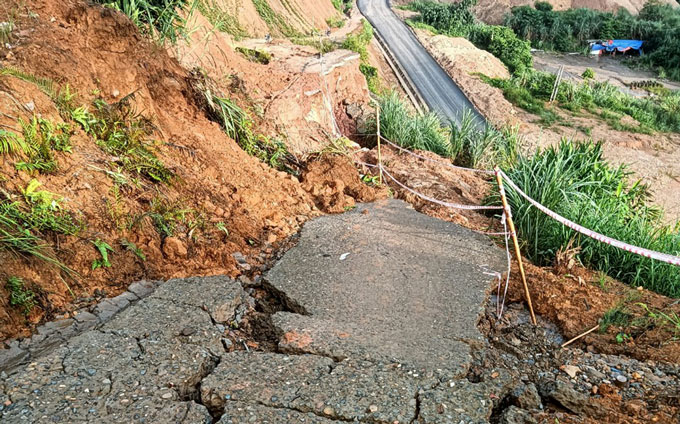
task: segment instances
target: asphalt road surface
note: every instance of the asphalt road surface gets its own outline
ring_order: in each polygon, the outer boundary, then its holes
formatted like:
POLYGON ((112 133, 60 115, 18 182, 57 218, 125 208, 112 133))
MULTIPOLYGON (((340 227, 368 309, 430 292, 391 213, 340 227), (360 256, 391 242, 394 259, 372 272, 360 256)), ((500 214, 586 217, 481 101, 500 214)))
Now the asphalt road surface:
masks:
POLYGON ((480 126, 485 125, 485 120, 474 107, 461 90, 430 54, 426 50, 406 25, 394 14, 389 5, 389 0, 358 0, 358 6, 360 10, 382 37, 401 65, 430 109, 435 112, 446 121, 454 121, 458 126, 465 110, 471 110, 480 126))

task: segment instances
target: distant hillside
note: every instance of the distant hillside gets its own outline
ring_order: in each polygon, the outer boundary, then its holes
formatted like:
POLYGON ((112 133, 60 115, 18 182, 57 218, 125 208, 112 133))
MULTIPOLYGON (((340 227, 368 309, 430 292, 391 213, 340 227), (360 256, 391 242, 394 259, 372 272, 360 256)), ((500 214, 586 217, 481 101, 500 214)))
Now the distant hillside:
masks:
MULTIPOLYGON (((632 13, 637 13, 643 7, 647 0, 545 0, 549 3, 552 4, 555 10, 565 10, 571 8, 588 8, 605 11, 615 11, 621 8, 625 8, 632 13)), ((536 0, 479 0, 474 9, 478 18, 488 23, 497 24, 501 23, 505 14, 509 12, 512 7, 526 5, 533 5, 536 0)), ((662 3, 667 3, 677 5, 676 0, 658 0, 662 3)), ((452 3, 457 2, 457 0, 439 0, 443 3, 452 3)), ((411 1, 398 0, 394 4, 405 4, 411 1)))

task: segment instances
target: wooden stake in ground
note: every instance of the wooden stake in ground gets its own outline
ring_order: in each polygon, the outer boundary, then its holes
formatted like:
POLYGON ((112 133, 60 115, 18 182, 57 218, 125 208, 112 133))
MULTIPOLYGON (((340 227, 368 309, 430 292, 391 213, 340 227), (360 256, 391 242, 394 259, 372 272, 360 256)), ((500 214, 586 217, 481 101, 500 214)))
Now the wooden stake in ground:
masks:
POLYGON ((376 103, 376 114, 377 136, 377 157, 379 169, 379 184, 382 185, 383 181, 382 163, 381 158, 381 142, 380 119, 380 105, 376 103))
POLYGON ((506 197, 502 179, 500 174, 500 170, 497 166, 495 169, 495 173, 504 211, 511 237, 512 237, 516 256, 524 288, 525 296, 529 309, 532 321, 535 326, 537 323, 528 286, 527 282, 520 249, 510 208, 506 197))
POLYGON ((577 340, 591 333, 596 330, 600 327, 599 324, 587 331, 573 338, 561 345, 562 349, 563 348, 567 346, 577 340))

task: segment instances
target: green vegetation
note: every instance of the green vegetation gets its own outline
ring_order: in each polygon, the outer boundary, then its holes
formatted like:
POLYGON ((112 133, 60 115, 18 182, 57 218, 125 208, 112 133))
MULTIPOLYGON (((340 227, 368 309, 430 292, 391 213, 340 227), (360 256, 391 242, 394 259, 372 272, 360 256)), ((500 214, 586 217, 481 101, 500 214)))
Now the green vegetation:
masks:
POLYGON ((236 51, 241 54, 247 59, 252 62, 258 63, 266 65, 270 63, 272 57, 270 53, 260 50, 243 47, 236 47, 236 51))
POLYGON ((92 264, 92 270, 94 270, 103 267, 111 267, 108 256, 110 252, 114 252, 113 248, 109 244, 99 239, 95 239, 92 243, 100 255, 100 258, 93 261, 92 264))
POLYGON ((189 235, 195 229, 204 225, 203 219, 198 212, 190 208, 183 207, 179 201, 173 202, 161 196, 157 196, 152 199, 151 204, 150 211, 137 218, 136 223, 146 216, 150 217, 155 229, 163 239, 174 236, 182 231, 189 235))
POLYGON ((32 256, 57 266, 63 270, 70 273, 69 269, 51 254, 46 252, 47 245, 43 240, 43 235, 51 234, 75 235, 81 231, 83 227, 82 223, 75 219, 73 215, 62 207, 62 199, 53 193, 43 190, 36 190, 41 184, 36 180, 32 180, 23 191, 23 200, 17 200, 7 194, 5 199, 0 200, 0 250, 6 250, 18 254, 32 256))
POLYGON ((36 301, 35 300, 36 296, 35 292, 30 289, 25 287, 25 284, 22 279, 14 276, 8 278, 5 286, 9 293, 9 305, 21 308, 24 315, 28 315, 36 305, 36 301))
POLYGON ((348 15, 351 10, 353 3, 354 0, 331 0, 332 3, 336 10, 340 12, 348 15))
MULTIPOLYGON (((630 174, 624 166, 614 167, 602 158, 602 145, 590 142, 573 143, 563 139, 559 146, 540 151, 532 157, 520 156, 514 165, 504 169, 510 178, 531 197, 548 208, 585 227, 633 245, 674 255, 680 255, 680 225, 673 227, 664 225, 662 210, 648 204, 649 196, 648 188, 639 182, 630 183, 630 174)), ((680 297, 680 268, 627 252, 578 234, 534 208, 513 190, 508 188, 508 197, 519 236, 523 241, 525 255, 539 265, 546 265, 552 262, 558 250, 570 242, 580 250, 577 257, 585 266, 605 272, 612 277, 631 284, 639 285, 669 296, 680 297)), ((490 199, 498 205, 499 200, 496 195, 490 199)))
POLYGON ((532 68, 532 59, 529 43, 518 38, 512 30, 503 26, 487 25, 476 20, 471 8, 475 5, 477 0, 463 0, 457 3, 439 3, 431 1, 417 1, 408 5, 409 9, 420 13, 420 16, 413 25, 420 26, 431 31, 448 35, 454 37, 464 37, 470 40, 477 47, 488 51, 501 60, 512 73, 519 73, 532 68))
POLYGON ((672 337, 676 340, 680 339, 680 317, 674 312, 670 311, 667 313, 661 310, 650 308, 644 303, 637 303, 637 305, 647 312, 649 318, 659 323, 663 326, 670 326, 674 336, 672 337))
POLYGON ((610 326, 620 327, 624 327, 630 324, 632 316, 626 309, 623 304, 624 303, 619 303, 614 307, 606 311, 602 318, 599 322, 599 333, 605 333, 610 326))
POLYGON ((645 55, 640 58, 641 62, 673 79, 680 79, 680 8, 653 0, 646 3, 638 15, 634 16, 622 8, 616 13, 598 11, 586 8, 561 11, 554 11, 549 3, 537 2, 534 8, 527 6, 514 7, 505 20, 505 24, 514 30, 522 39, 529 40, 534 47, 544 49, 560 51, 582 51, 587 45, 587 40, 634 39, 644 40, 645 55))
POLYGON ((586 68, 582 74, 582 78, 587 79, 593 79, 595 76, 594 70, 590 68, 586 68))
POLYGON ((326 21, 327 25, 331 28, 342 28, 345 24, 345 20, 341 17, 331 17, 326 19, 326 21))
POLYGON ((226 11, 222 10, 218 4, 213 0, 198 0, 197 7, 201 13, 218 31, 227 33, 233 36, 235 40, 240 40, 249 36, 248 32, 242 27, 238 21, 237 17, 233 16, 226 11))
POLYGON ((237 105, 234 101, 216 94, 211 89, 207 87, 208 83, 204 76, 204 81, 197 83, 196 89, 202 94, 205 101, 205 107, 211 119, 221 125, 226 134, 237 142, 241 148, 249 154, 256 157, 276 169, 288 172, 294 172, 292 166, 294 159, 287 149, 286 145, 280 140, 262 135, 255 135, 252 128, 254 123, 249 114, 237 105))
POLYGON ((27 161, 17 162, 14 166, 19 170, 30 172, 37 172, 43 174, 54 173, 58 168, 58 164, 52 151, 71 152, 71 146, 70 142, 71 130, 70 125, 64 123, 56 124, 45 119, 34 116, 30 122, 26 122, 21 119, 19 121, 22 128, 23 136, 23 144, 29 148, 23 151, 27 156, 27 161))
POLYGON ((367 47, 373 37, 373 28, 367 20, 363 19, 362 22, 362 28, 360 32, 348 35, 342 45, 342 48, 350 50, 359 53, 360 57, 360 70, 365 77, 370 91, 377 94, 381 91, 381 86, 377 68, 373 67, 369 62, 367 47))
POLYGON ((287 20, 275 12, 267 2, 267 0, 252 0, 257 12, 267 25, 272 34, 279 34, 289 38, 298 37, 301 35, 299 31, 289 24, 287 20))
MULTIPOLYGON (((476 125, 471 113, 465 113, 461 118, 461 123, 460 127, 453 124, 445 127, 435 113, 429 113, 421 116, 410 111, 404 102, 395 91, 379 98, 381 135, 389 140, 406 148, 430 151, 447 158, 460 165, 475 167, 482 163, 512 163, 518 155, 519 138, 517 130, 508 130, 499 131, 490 127, 480 130, 476 125)), ((376 122, 369 124, 368 134, 375 134, 376 128, 376 122)))
POLYGON ((186 35, 186 21, 182 16, 181 12, 188 4, 192 9, 195 3, 185 0, 94 0, 94 2, 113 8, 120 11, 129 17, 136 26, 143 32, 160 41, 169 41, 173 43, 186 35))
POLYGON ((11 41, 12 32, 14 31, 14 23, 11 19, 6 22, 0 22, 0 45, 4 45, 3 46, 11 41))
POLYGON ((126 239, 122 239, 120 243, 122 247, 131 252, 138 258, 142 261, 146 261, 146 257, 143 251, 132 242, 131 242, 126 239))
POLYGON ((74 108, 73 102, 75 98, 75 93, 71 91, 70 87, 67 83, 63 88, 58 88, 53 80, 46 78, 42 78, 13 67, 0 68, 0 76, 11 76, 33 84, 53 101, 64 119, 70 118, 70 113, 74 108))
POLYGON ((94 112, 89 112, 87 108, 81 107, 73 110, 70 117, 96 140, 97 145, 105 152, 115 157, 115 161, 126 171, 132 172, 153 182, 169 183, 175 175, 157 157, 153 150, 152 144, 148 139, 154 134, 155 128, 151 121, 136 112, 131 102, 134 95, 130 94, 114 104, 109 104, 100 99, 95 100, 93 104, 94 112))
MULTIPOLYGON (((646 133, 655 131, 670 132, 680 132, 680 92, 668 92, 660 96, 643 98, 634 97, 622 92, 616 87, 606 82, 598 82, 587 80, 578 85, 565 81, 560 82, 556 100, 561 108, 576 113, 586 111, 605 120, 615 129, 646 133), (621 119, 626 114, 639 122, 639 126, 632 126, 621 123, 621 119)), ((503 90, 505 97, 515 105, 540 116, 547 123, 554 122, 557 118, 552 110, 546 107, 546 103, 549 99, 556 79, 554 74, 531 70, 506 80, 482 77, 485 81, 503 90)))

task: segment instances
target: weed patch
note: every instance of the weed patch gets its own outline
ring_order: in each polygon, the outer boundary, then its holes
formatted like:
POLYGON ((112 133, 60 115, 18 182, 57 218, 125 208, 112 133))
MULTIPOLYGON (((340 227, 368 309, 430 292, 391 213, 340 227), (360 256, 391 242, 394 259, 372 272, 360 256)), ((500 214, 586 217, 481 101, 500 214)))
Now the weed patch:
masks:
POLYGON ((35 172, 43 174, 54 173, 58 168, 58 164, 52 151, 71 152, 71 146, 70 140, 71 132, 71 126, 65 123, 55 124, 45 119, 34 116, 31 121, 27 122, 20 119, 19 122, 22 128, 23 138, 23 144, 28 147, 24 151, 27 157, 27 161, 16 162, 15 167, 19 170, 31 173, 35 172))
POLYGON ((249 36, 248 32, 241 26, 236 17, 221 9, 219 5, 214 0, 198 0, 197 7, 201 13, 218 31, 227 33, 233 36, 235 40, 240 40, 249 36))
POLYGON ((200 97, 200 102, 211 120, 220 124, 227 135, 236 141, 239 146, 250 155, 256 157, 276 169, 292 173, 296 173, 297 162, 286 146, 281 140, 261 135, 256 135, 253 131, 253 121, 250 115, 233 101, 218 94, 216 89, 206 76, 196 73, 195 88, 200 97))
POLYGON ((24 315, 28 315, 36 305, 36 296, 35 292, 25 286, 24 281, 17 277, 13 276, 8 278, 5 286, 9 293, 9 301, 10 305, 21 309, 24 315))
POLYGON ((79 233, 84 227, 83 223, 74 218, 73 214, 63 208, 61 197, 44 190, 37 190, 40 184, 37 180, 32 180, 24 190, 22 199, 11 198, 8 194, 5 199, 0 200, 0 250, 6 250, 17 254, 31 256, 55 265, 67 272, 72 272, 48 251, 48 246, 43 239, 44 235, 51 234, 74 235, 79 233))
POLYGON ((253 49, 242 47, 236 47, 236 51, 241 54, 247 59, 252 62, 258 63, 266 65, 270 63, 272 57, 270 53, 261 50, 253 49))
POLYGON ((100 239, 97 239, 91 242, 100 255, 100 258, 93 261, 92 264, 92 271, 102 267, 111 267, 111 264, 109 260, 109 252, 113 253, 114 251, 112 247, 108 244, 100 239))
POLYGON ((270 31, 275 34, 280 34, 288 38, 297 37, 302 35, 281 16, 275 12, 267 2, 267 0, 253 0, 253 3, 257 12, 267 25, 270 31))
POLYGON ((129 95, 115 103, 109 104, 101 100, 96 100, 93 104, 93 112, 89 112, 87 108, 77 108, 72 113, 72 119, 78 123, 87 133, 94 137, 98 146, 105 152, 115 157, 115 162, 125 170, 154 182, 163 183, 169 183, 174 175, 157 157, 149 140, 155 131, 154 125, 147 119, 137 113, 131 103, 133 96, 129 95))
POLYGON ((160 41, 169 41, 173 43, 182 37, 186 36, 186 19, 182 16, 182 11, 188 4, 193 8, 193 3, 186 0, 94 0, 95 2, 117 10, 127 15, 140 30, 154 39, 160 41))

